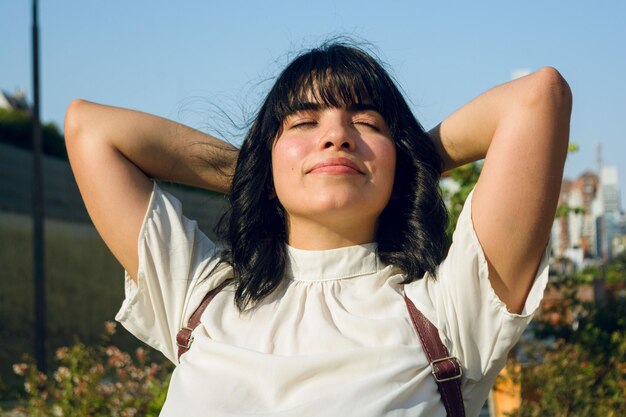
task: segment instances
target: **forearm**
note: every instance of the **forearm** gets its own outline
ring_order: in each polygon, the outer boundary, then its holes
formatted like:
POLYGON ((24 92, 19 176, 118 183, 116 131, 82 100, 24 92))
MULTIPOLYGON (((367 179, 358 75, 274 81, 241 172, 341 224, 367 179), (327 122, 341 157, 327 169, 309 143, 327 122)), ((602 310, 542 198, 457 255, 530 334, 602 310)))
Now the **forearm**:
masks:
POLYGON ((82 100, 75 100, 70 106, 66 123, 66 136, 70 134, 89 141, 104 141, 109 144, 151 178, 171 181, 222 192, 228 192, 238 153, 236 148, 225 142, 186 126, 160 117, 137 111, 93 103, 82 100))
POLYGON ((437 147, 444 164, 444 172, 465 164, 485 158, 495 132, 499 125, 508 117, 514 116, 518 111, 524 111, 549 95, 544 91, 549 89, 550 83, 544 82, 547 73, 552 72, 548 69, 543 68, 531 74, 495 87, 483 93, 460 108, 428 132, 437 147))

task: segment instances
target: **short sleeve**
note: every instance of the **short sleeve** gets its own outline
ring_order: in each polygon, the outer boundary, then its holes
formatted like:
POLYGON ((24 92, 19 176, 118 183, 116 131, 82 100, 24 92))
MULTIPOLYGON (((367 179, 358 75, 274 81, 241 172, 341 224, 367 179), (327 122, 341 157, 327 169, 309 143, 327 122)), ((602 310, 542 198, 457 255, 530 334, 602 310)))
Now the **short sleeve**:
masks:
POLYGON ((505 305, 496 295, 489 280, 487 262, 473 225, 471 214, 471 207, 474 190, 472 190, 467 199, 458 220, 450 249, 446 258, 439 266, 436 280, 426 279, 407 290, 407 294, 426 301, 419 308, 424 308, 424 313, 438 328, 452 355, 460 359, 464 367, 464 373, 467 379, 476 381, 486 378, 494 378, 505 365, 508 352, 517 342, 538 308, 548 281, 550 244, 548 243, 539 264, 532 286, 521 314, 510 313, 505 305))
POLYGON ((162 190, 155 182, 148 207, 138 236, 138 248, 139 264, 136 284, 125 270, 125 298, 116 318, 130 333, 161 352, 173 362, 177 363, 177 348, 175 336, 194 309, 186 305, 197 306, 205 293, 219 284, 215 272, 219 263, 218 248, 198 227, 196 222, 183 216, 181 202, 171 194, 162 190))

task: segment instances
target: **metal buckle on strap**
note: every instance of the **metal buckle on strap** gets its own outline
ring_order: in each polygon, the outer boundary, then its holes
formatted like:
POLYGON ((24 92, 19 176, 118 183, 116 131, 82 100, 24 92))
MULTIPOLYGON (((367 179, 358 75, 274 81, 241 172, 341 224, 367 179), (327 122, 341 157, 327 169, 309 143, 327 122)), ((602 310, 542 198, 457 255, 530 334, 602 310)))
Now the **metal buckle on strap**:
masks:
POLYGON ((180 331, 187 330, 189 331, 189 337, 187 338, 187 342, 185 345, 181 345, 177 339, 177 343, 178 347, 185 349, 189 349, 194 339, 193 335, 192 334, 193 329, 187 327, 183 327, 180 331))
POLYGON ((432 370, 432 374, 437 383, 449 381, 461 378, 462 376, 462 369, 461 365, 459 361, 456 357, 446 357, 444 358, 437 359, 430 363, 432 370), (449 360, 453 362, 458 369, 458 374, 445 378, 438 378, 438 374, 439 370, 437 369, 436 364, 449 360))

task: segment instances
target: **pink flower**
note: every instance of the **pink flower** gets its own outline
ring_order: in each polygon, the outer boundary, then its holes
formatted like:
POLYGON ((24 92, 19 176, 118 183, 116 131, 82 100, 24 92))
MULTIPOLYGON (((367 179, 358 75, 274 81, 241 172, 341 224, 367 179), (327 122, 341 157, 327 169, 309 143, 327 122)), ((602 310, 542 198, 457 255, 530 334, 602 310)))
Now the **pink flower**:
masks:
POLYGON ((131 407, 121 411, 121 416, 126 417, 134 417, 137 413, 137 409, 131 407))
POLYGON ((110 321, 106 321, 104 324, 105 328, 105 331, 107 335, 111 335, 115 334, 117 324, 114 322, 110 321))
POLYGON ((86 388, 86 384, 83 382, 79 382, 74 389, 74 395, 76 396, 80 396, 84 394, 87 390, 86 388))
POLYGON ((57 360, 63 360, 66 356, 68 352, 68 347, 61 347, 57 349, 55 355, 57 360))
POLYGON ((54 378, 57 382, 61 383, 62 381, 70 378, 70 371, 67 367, 61 366, 54 373, 54 378))
POLYGON ((18 364, 14 364, 13 366, 13 370, 15 374, 23 377, 26 371, 29 367, 29 365, 24 363, 20 363, 18 364))
POLYGON ((52 408, 52 412, 53 416, 57 417, 61 417, 64 416, 64 413, 61 407, 60 406, 55 404, 52 408))
POLYGON ((138 347, 136 350, 136 356, 138 360, 138 361, 143 362, 145 361, 146 355, 145 349, 141 347, 138 347))

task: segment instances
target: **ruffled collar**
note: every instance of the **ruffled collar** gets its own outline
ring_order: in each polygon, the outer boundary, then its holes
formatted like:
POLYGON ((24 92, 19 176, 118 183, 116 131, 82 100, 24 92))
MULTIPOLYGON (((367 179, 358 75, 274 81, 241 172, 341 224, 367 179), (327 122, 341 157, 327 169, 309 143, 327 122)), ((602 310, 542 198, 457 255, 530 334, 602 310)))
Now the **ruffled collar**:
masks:
POLYGON ((327 250, 303 250, 286 245, 288 257, 285 271, 288 278, 300 281, 321 281, 345 279, 375 273, 383 267, 377 255, 377 242, 327 250))

